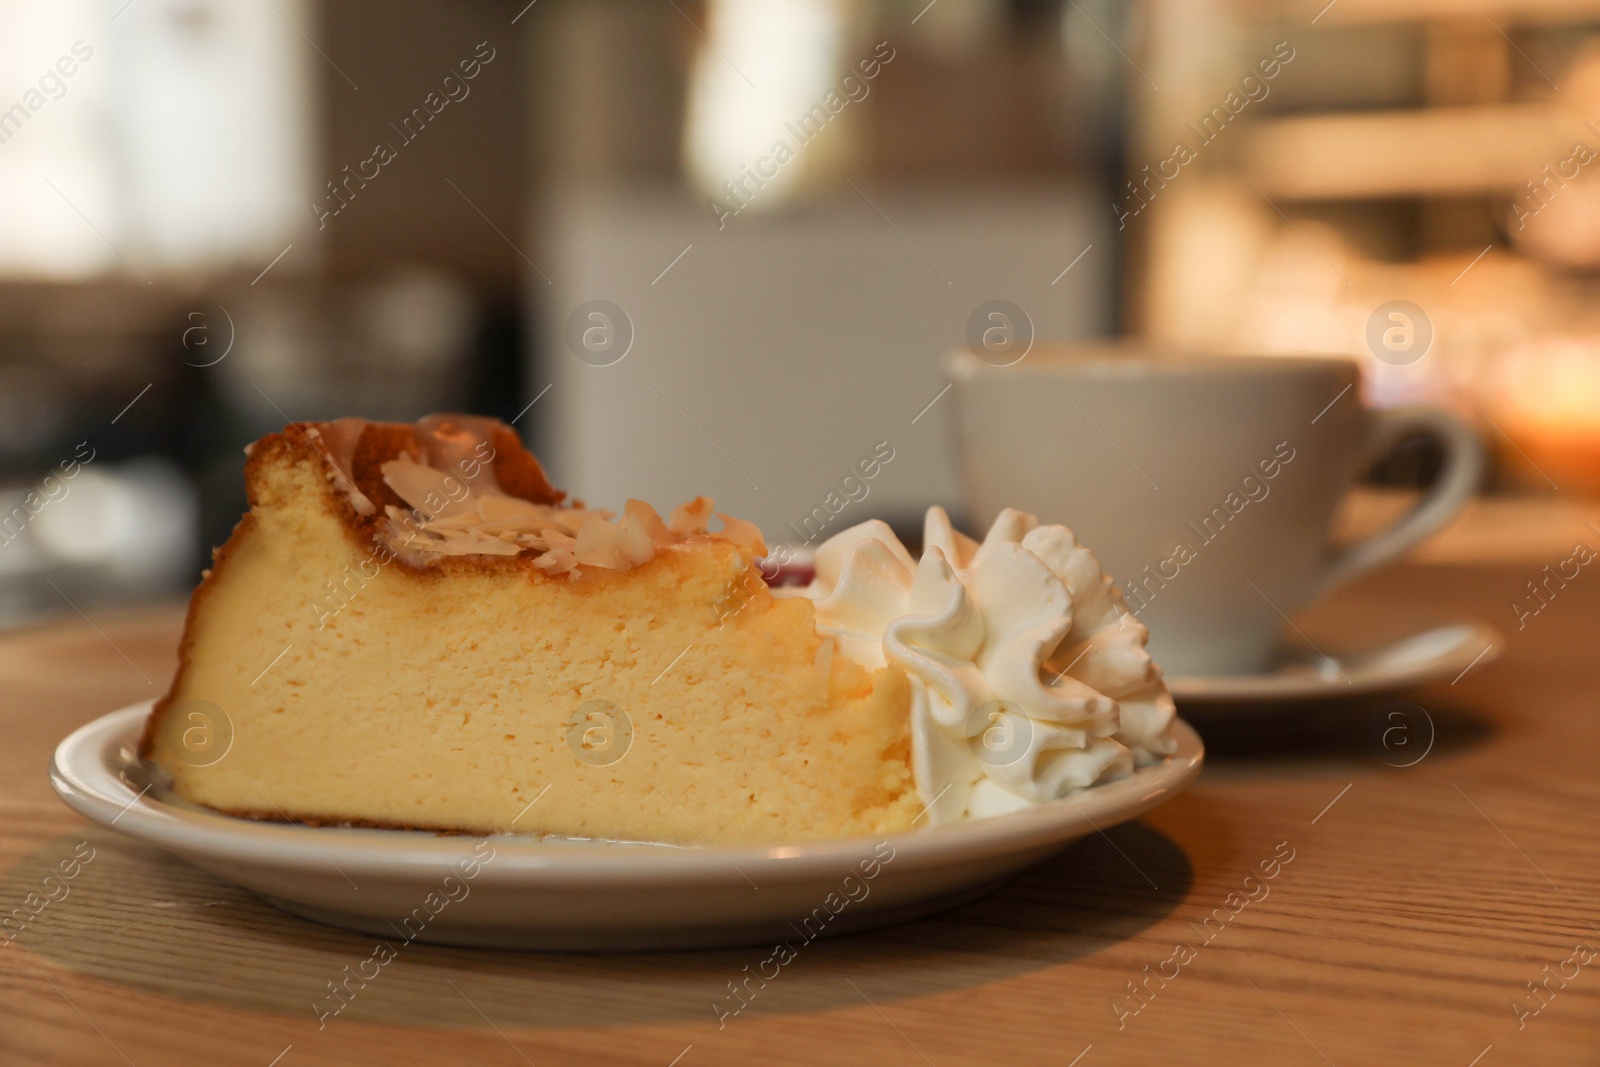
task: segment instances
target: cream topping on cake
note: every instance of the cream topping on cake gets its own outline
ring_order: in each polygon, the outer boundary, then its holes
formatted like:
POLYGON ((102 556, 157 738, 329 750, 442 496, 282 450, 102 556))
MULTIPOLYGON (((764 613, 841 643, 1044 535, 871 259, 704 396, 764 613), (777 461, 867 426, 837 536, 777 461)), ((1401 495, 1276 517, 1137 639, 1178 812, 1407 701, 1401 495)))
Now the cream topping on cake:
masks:
POLYGON ((1016 810, 1120 777, 1174 750, 1172 698, 1144 647, 1148 631, 1122 606, 1121 597, 1094 557, 1063 525, 1040 525, 1032 515, 1008 509, 997 518, 981 545, 953 529, 942 507, 927 511, 922 560, 914 559, 887 525, 876 519, 843 531, 817 548, 815 581, 803 589, 774 591, 813 600, 820 631, 833 637, 842 652, 869 668, 898 665, 912 678, 913 763, 917 786, 934 824, 1016 810))

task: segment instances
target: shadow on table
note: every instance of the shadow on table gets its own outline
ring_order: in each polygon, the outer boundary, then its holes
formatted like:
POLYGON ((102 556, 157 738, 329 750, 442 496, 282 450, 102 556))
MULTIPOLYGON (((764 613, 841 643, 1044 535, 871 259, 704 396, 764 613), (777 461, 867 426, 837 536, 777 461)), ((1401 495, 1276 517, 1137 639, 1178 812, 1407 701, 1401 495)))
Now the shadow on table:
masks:
POLYGON ((1497 729, 1489 717, 1464 705, 1435 699, 1422 692, 1416 699, 1392 697, 1321 701, 1277 706, 1180 705, 1179 712, 1203 737, 1208 765, 1214 769, 1234 765, 1280 764, 1297 767, 1314 762, 1368 762, 1398 768, 1413 766, 1427 758, 1475 748, 1491 739, 1497 729))
MULTIPOLYGON (((945 913, 888 928, 804 944, 774 980, 749 982, 741 1018, 861 1005, 977 987, 1061 965, 1134 936, 1169 914, 1188 894, 1194 876, 1189 859, 1176 843, 1147 826, 1133 822, 1087 838, 984 897, 945 913)), ((73 971, 173 999, 318 1018, 314 1004, 331 1005, 330 987, 372 954, 376 940, 295 918, 161 851, 94 830, 86 835, 97 853, 72 882, 69 895, 50 905, 16 937, 19 945, 73 971)), ((619 955, 544 954, 453 948, 412 943, 365 985, 327 1027, 356 1022, 458 1027, 580 1027, 704 1020, 716 1030, 719 1017, 740 1007, 728 983, 742 982, 773 954, 771 946, 712 951, 619 955)), ((0 900, 21 902, 82 838, 57 838, 0 876, 0 900)))

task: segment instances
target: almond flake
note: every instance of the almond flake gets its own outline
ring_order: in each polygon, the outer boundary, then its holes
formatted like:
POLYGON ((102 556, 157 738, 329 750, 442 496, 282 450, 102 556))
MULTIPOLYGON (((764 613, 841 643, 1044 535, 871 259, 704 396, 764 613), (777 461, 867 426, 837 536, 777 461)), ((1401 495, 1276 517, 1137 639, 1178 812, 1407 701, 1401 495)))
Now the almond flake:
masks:
POLYGON ((681 537, 707 533, 706 524, 712 513, 714 503, 711 498, 701 496, 673 510, 667 525, 673 533, 681 537))
POLYGON ((734 543, 747 558, 754 559, 766 555, 766 546, 760 529, 753 523, 719 513, 717 517, 723 521, 723 527, 715 536, 734 543))

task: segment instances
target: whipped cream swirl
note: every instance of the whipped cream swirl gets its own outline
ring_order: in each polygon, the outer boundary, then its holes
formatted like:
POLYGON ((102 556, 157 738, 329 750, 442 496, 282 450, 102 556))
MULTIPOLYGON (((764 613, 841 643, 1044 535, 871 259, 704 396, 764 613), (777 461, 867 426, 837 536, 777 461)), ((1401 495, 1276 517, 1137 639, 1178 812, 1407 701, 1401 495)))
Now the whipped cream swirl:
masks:
POLYGON ((981 545, 955 530, 942 507, 927 511, 922 560, 914 559, 887 525, 875 519, 840 532, 817 548, 815 580, 806 588, 773 592, 807 597, 815 603, 818 629, 835 640, 842 652, 867 667, 900 666, 911 678, 913 768, 918 789, 934 824, 1013 811, 1132 773, 1176 748, 1171 729, 1175 705, 1145 647, 1148 630, 1127 612, 1109 576, 1064 525, 1040 525, 1032 515, 1008 509, 997 518, 981 545))

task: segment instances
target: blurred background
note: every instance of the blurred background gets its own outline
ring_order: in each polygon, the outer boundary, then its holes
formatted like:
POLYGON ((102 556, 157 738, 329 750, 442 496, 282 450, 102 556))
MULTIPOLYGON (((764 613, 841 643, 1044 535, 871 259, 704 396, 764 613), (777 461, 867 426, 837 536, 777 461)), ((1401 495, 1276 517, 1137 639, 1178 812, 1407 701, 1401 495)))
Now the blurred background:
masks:
MULTIPOLYGON (((1581 509, 1600 480, 1600 52, 1597 0, 1180 0, 0 0, 0 623, 186 591, 243 509, 242 446, 288 421, 354 414, 393 420, 458 408, 513 419, 561 484, 604 506, 638 494, 666 507, 702 491, 779 537, 863 458, 893 452, 853 516, 906 520, 931 502, 958 503, 941 361, 999 301, 1042 342, 1124 334, 1189 347, 1272 353, 1343 352, 1362 360, 1373 403, 1445 403, 1481 425, 1496 455, 1490 497, 1581 509)), ((1419 440, 1371 472, 1373 515, 1431 477, 1438 458, 1419 440)))

